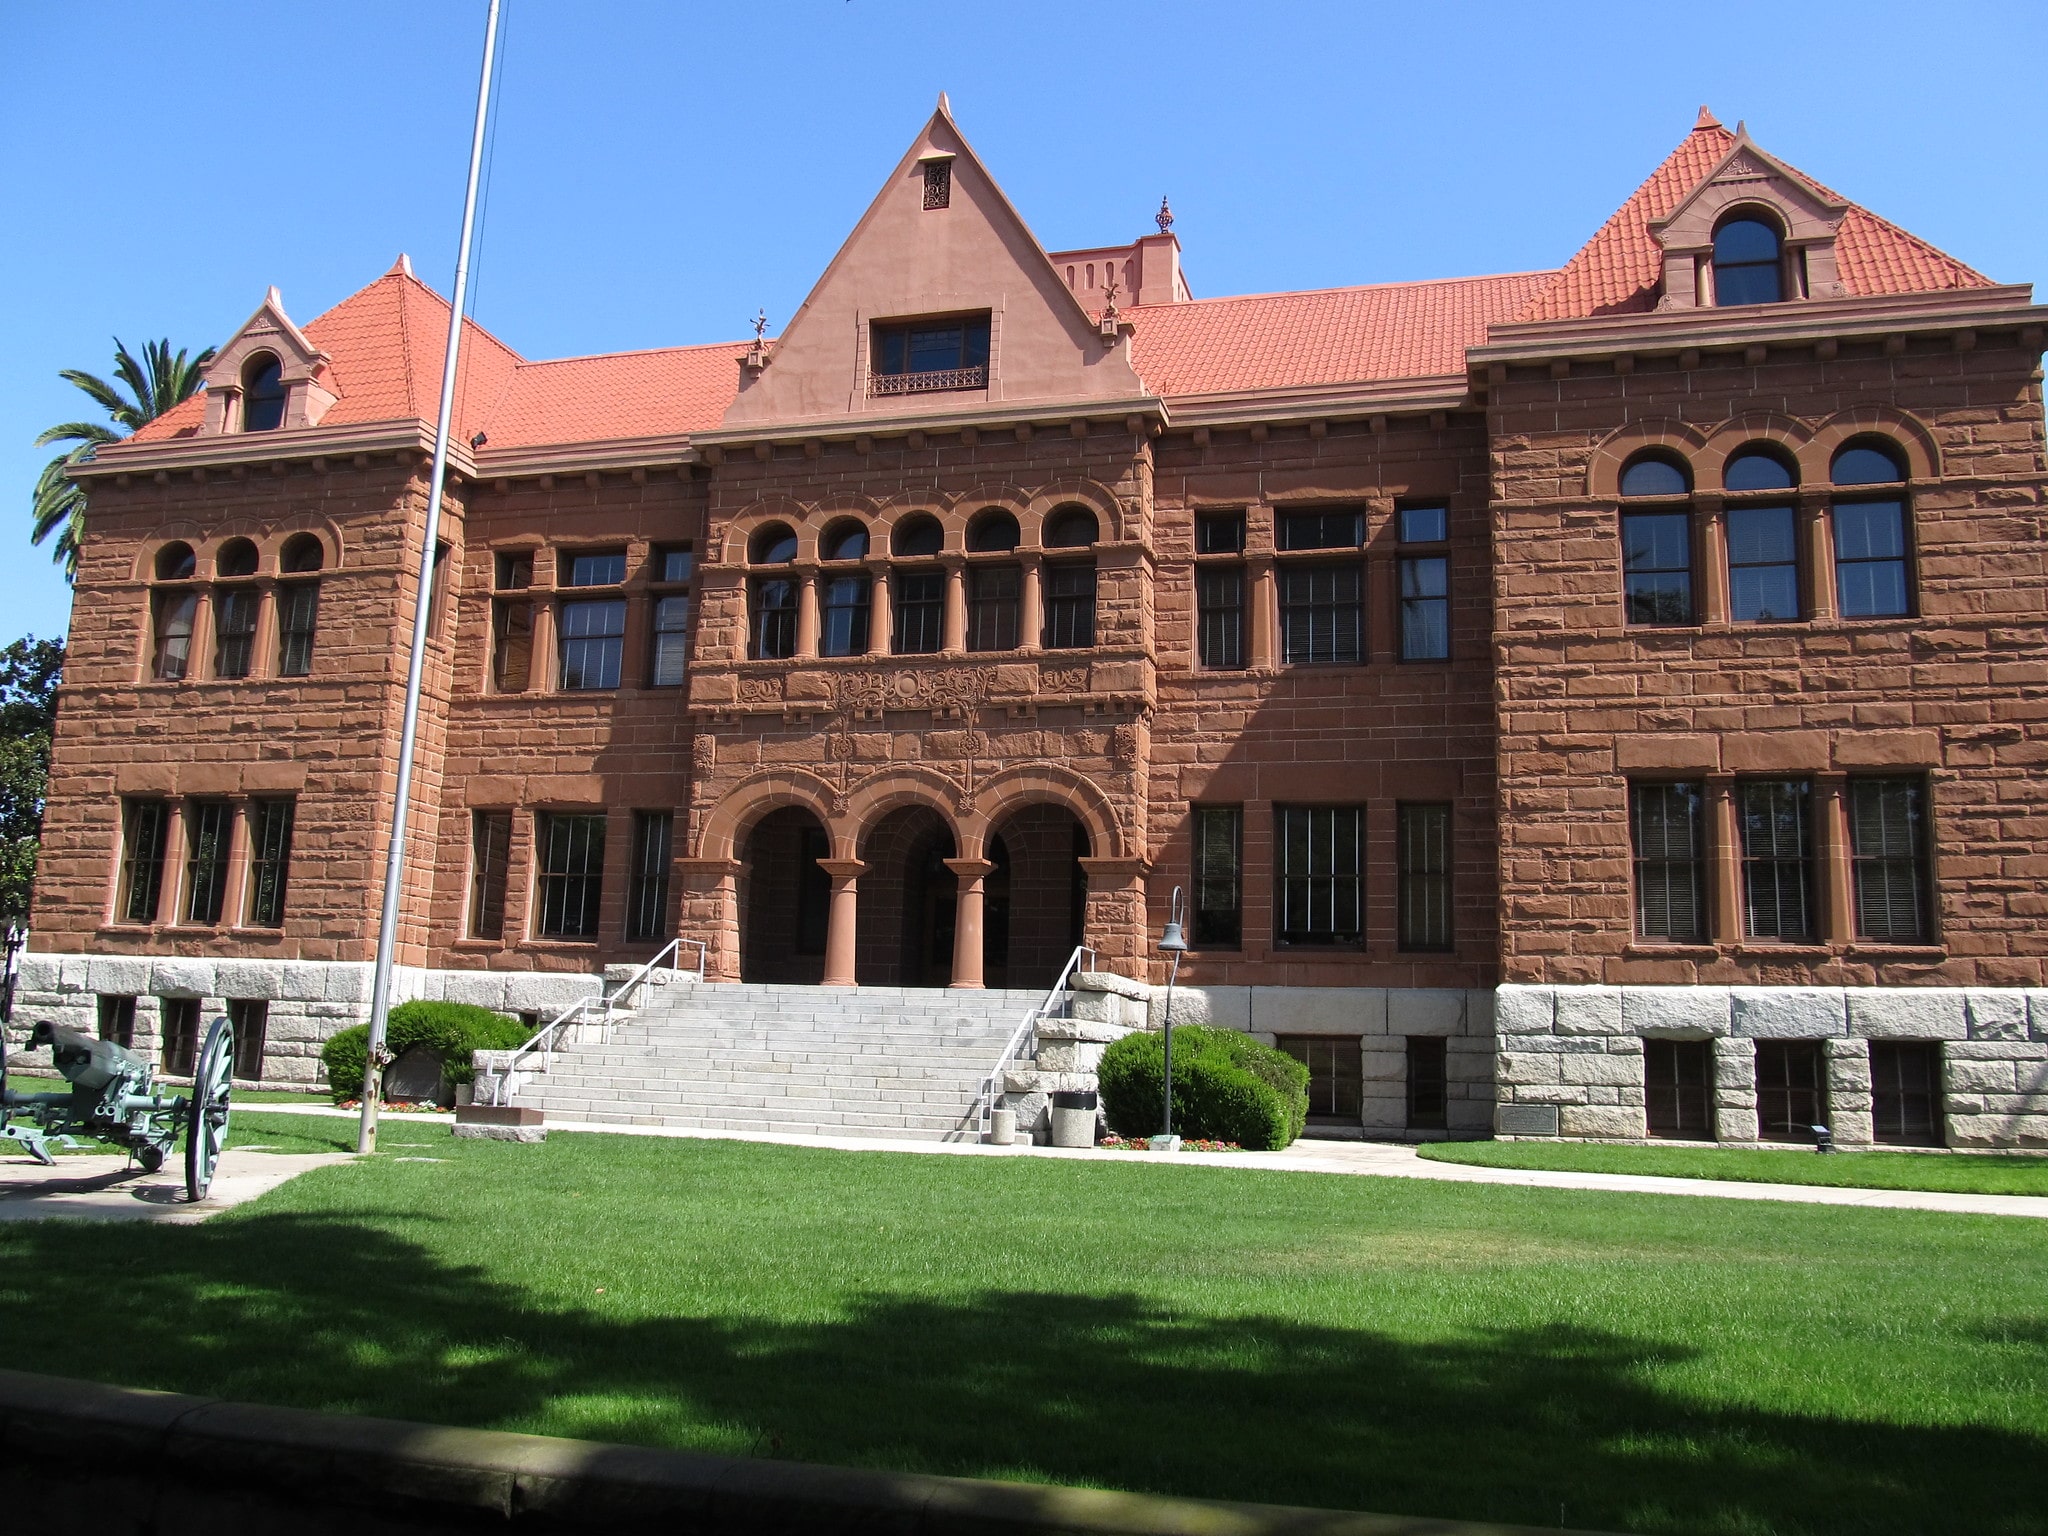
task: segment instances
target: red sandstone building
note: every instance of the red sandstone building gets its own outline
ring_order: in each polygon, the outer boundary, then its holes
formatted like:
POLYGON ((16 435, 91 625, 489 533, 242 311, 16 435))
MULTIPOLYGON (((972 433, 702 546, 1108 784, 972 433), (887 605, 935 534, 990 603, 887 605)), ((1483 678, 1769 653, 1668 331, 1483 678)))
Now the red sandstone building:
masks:
MULTIPOLYGON (((1096 251, 1044 252, 940 107, 777 339, 535 363, 471 328, 435 575, 404 988, 543 1014, 677 935, 706 944, 712 981, 1042 990, 1077 944, 1129 979, 1163 980, 1150 946, 1175 886, 1192 902, 1184 985, 1195 1013, 1274 1038, 1312 1061, 1319 1120, 1381 1134, 1788 1137, 1825 1118, 1841 1140, 2048 1143, 2048 647, 2040 308, 1828 189, 1708 116, 1561 270, 1237 298, 1193 297, 1171 232, 1096 251)), ((80 469, 91 492, 27 980, 31 1010, 76 1014, 181 1062, 200 1010, 231 1004, 245 1024, 244 1075, 307 1078, 320 1038, 365 1012, 446 307, 404 263, 301 329, 272 295, 218 353, 203 394, 80 469)))

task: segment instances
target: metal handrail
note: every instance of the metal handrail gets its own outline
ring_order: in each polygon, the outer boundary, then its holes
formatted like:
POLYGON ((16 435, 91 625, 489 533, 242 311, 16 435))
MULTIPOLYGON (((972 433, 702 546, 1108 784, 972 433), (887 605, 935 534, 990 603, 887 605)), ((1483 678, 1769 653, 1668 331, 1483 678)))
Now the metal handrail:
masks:
POLYGON ((702 982, 709 952, 705 941, 677 936, 613 991, 578 997, 516 1050, 494 1076, 493 1103, 501 1105, 508 1103, 516 1086, 519 1064, 537 1050, 542 1053, 545 1065, 550 1066, 560 1032, 579 1020, 577 1016, 598 1005, 603 1005, 602 1027, 608 1033, 618 1002, 646 984, 648 978, 672 956, 679 959, 681 946, 688 943, 697 949, 698 964, 693 979, 702 982))
POLYGON ((1084 954, 1094 967, 1098 953, 1088 946, 1077 946, 1065 963, 1045 997, 1029 1009, 980 1085, 972 1113, 980 1135, 986 1136, 990 1130, 995 1103, 1003 1088, 1008 1066, 1018 1058, 1026 1042, 1033 1039, 1037 1022, 1053 1015, 1068 987, 1069 978, 1079 969, 1084 954))

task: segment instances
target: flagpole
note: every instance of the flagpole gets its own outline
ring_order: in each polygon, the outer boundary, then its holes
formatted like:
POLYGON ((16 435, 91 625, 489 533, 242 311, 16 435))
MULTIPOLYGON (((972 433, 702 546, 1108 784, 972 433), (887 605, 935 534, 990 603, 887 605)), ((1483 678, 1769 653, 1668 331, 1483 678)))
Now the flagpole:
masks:
POLYGON ((373 991, 359 1125, 358 1153, 375 1152, 391 986, 405 863, 405 847, 440 510, 446 475, 477 193, 485 145, 490 92, 501 0, 489 0, 482 66, 459 244, 419 567, 393 809, 374 972, 373 991))

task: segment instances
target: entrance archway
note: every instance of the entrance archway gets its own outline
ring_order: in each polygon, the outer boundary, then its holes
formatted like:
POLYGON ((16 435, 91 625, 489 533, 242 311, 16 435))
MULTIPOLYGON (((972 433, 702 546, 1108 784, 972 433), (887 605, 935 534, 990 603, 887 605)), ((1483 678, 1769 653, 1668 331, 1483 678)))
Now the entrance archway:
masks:
POLYGON ((945 861, 955 856, 955 843, 949 823, 929 806, 901 806, 878 819, 864 834, 859 856, 867 867, 860 880, 860 923, 857 931, 856 978, 862 985, 946 987, 951 979, 959 881, 945 861))
POLYGON ((1038 990, 1050 986, 1072 950, 1083 941, 1087 891, 1086 876, 1080 860, 1092 852, 1086 829, 1068 809, 1053 804, 1030 804, 999 819, 987 843, 987 857, 995 867, 988 877, 984 948, 986 985, 1038 990))
POLYGON ((829 855, 829 843, 824 828, 810 811, 787 805, 764 816, 748 833, 743 845, 737 895, 741 919, 741 981, 788 984, 818 984, 822 980, 830 904, 831 880, 816 861, 829 855))

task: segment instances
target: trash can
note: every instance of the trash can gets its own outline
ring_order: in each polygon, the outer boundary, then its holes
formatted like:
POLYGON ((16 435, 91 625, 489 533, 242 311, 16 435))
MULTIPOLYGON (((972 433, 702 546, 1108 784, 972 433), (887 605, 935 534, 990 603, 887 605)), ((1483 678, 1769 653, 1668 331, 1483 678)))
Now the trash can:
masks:
POLYGON ((1081 1091, 1057 1091, 1052 1094, 1051 1127, 1052 1145, 1061 1148, 1088 1148, 1095 1144, 1098 1096, 1095 1090, 1081 1091))

